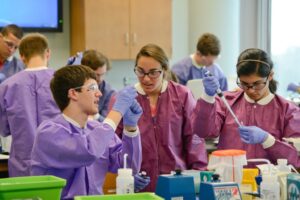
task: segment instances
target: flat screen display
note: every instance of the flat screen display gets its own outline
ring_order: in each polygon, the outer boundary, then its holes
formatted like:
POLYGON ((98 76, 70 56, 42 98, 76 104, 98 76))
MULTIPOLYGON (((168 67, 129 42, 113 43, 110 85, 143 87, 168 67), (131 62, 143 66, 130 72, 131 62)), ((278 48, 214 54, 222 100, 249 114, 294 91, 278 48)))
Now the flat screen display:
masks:
POLYGON ((62 22, 63 24, 62 15, 62 0, 0 0, 0 28, 1 28, 9 24, 15 24, 23 28, 24 31, 29 31, 34 32, 32 31, 43 32, 62 32, 62 22))

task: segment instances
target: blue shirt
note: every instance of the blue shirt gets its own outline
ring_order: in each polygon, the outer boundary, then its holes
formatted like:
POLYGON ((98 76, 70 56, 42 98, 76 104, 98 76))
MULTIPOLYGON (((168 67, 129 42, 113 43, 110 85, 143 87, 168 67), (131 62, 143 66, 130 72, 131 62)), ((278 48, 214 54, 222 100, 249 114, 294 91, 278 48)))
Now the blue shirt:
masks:
POLYGON ((0 70, 0 83, 4 81, 6 79, 20 71, 22 71, 25 67, 22 61, 19 59, 15 57, 13 57, 10 59, 5 61, 3 66, 0 70))

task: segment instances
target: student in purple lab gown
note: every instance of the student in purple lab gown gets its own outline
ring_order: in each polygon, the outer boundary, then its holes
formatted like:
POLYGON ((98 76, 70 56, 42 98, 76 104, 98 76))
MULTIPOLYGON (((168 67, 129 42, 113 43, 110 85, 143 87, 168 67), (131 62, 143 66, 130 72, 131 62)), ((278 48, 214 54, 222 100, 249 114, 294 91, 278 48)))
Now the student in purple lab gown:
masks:
POLYGON ((50 51, 46 37, 40 34, 29 34, 22 39, 19 47, 20 55, 26 65, 26 69, 9 78, 0 84, 0 135, 5 136, 12 135, 12 142, 9 161, 8 160, 9 174, 10 177, 19 176, 25 176, 30 175, 30 153, 32 149, 34 139, 36 135, 36 128, 40 125, 43 120, 54 117, 59 114, 59 110, 51 94, 50 87, 50 81, 53 75, 54 71, 53 69, 48 69, 47 65, 50 55, 50 51))
POLYGON ((135 86, 138 92, 137 100, 143 109, 143 113, 138 123, 140 128, 143 154, 143 158, 141 170, 146 172, 151 181, 144 191, 155 191, 158 176, 162 174, 168 174, 177 169, 205 169, 207 164, 207 155, 205 147, 205 143, 203 139, 194 134, 192 130, 190 118, 196 102, 188 88, 172 81, 165 80, 170 74, 168 59, 163 50, 158 46, 154 44, 148 44, 141 49, 137 55, 134 70, 139 81, 135 86))
POLYGON ((54 77, 51 81, 51 90, 55 100, 62 112, 59 116, 49 120, 45 120, 38 128, 37 134, 32 151, 32 164, 31 175, 54 175, 66 179, 67 183, 63 190, 61 199, 71 199, 77 195, 91 195, 102 194, 102 186, 107 172, 116 173, 118 168, 123 167, 123 154, 128 153, 127 166, 133 169, 133 174, 139 173, 142 157, 140 135, 137 126, 137 121, 142 114, 142 110, 135 98, 137 94, 134 87, 127 87, 117 93, 117 99, 112 109, 103 123, 93 120, 88 120, 88 117, 98 113, 98 102, 101 95, 96 79, 96 75, 92 69, 82 65, 75 65, 61 68, 55 72, 54 77), (122 116, 125 127, 124 135, 122 142, 114 132, 122 116))
POLYGON ((197 101, 197 105, 193 114, 193 127, 200 137, 208 138, 219 137, 218 149, 241 149, 247 152, 247 159, 256 158, 265 158, 276 164, 277 159, 284 158, 288 160, 288 163, 293 165, 299 169, 300 163, 296 148, 292 145, 284 142, 283 138, 300 138, 300 111, 298 107, 276 94, 277 82, 273 79, 274 75, 273 64, 268 54, 262 50, 253 48, 247 49, 241 53, 238 59, 236 67, 238 79, 236 84, 242 89, 234 92, 224 92, 225 97, 233 111, 242 125, 243 126, 239 127, 219 97, 215 97, 216 91, 219 86, 217 79, 213 76, 205 77, 203 80, 206 94, 197 101))
POLYGON ((204 33, 199 39, 197 45, 197 49, 195 53, 191 55, 184 58, 173 65, 171 69, 176 75, 178 77, 180 84, 186 85, 189 80, 198 79, 203 79, 203 72, 205 66, 213 75, 217 77, 222 91, 226 91, 228 89, 228 85, 227 80, 222 70, 219 65, 215 62, 219 55, 221 50, 220 40, 214 35, 210 33, 204 33))

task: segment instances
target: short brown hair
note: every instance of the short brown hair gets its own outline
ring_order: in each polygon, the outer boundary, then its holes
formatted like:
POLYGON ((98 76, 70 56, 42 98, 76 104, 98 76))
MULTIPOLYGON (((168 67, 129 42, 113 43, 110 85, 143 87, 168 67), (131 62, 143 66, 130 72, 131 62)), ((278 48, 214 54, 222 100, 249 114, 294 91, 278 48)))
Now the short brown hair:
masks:
POLYGON ((93 70, 97 70, 99 67, 103 67, 106 63, 107 69, 107 71, 111 69, 111 66, 109 61, 108 58, 101 53, 95 50, 87 50, 83 52, 82 61, 81 59, 81 64, 89 67, 93 69, 93 70))
POLYGON ((214 35, 210 33, 204 33, 199 39, 197 45, 197 49, 202 55, 206 56, 210 55, 217 56, 220 54, 221 48, 220 42, 218 38, 214 35))
POLYGON ((11 33, 16 37, 19 39, 22 39, 23 35, 23 30, 18 26, 14 24, 10 24, 2 28, 1 33, 4 36, 8 36, 9 34, 10 33, 11 33))
POLYGON ((49 49, 48 42, 47 38, 43 35, 39 33, 33 33, 26 35, 21 41, 19 47, 19 52, 21 56, 24 56, 27 61, 34 56, 39 55, 43 57, 45 52, 49 49))
POLYGON ((93 79, 96 80, 96 75, 94 71, 90 68, 86 66, 80 65, 69 65, 61 68, 55 72, 50 84, 51 91, 56 103, 62 112, 69 104, 70 100, 68 96, 68 93, 69 89, 79 87, 83 85, 85 81, 89 79, 93 79))

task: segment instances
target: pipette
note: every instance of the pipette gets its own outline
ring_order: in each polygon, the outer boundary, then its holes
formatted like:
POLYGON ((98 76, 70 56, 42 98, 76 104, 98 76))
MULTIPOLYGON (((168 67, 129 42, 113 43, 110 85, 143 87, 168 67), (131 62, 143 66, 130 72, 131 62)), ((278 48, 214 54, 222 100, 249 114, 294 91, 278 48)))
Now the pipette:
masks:
MULTIPOLYGON (((219 87, 216 91, 217 94, 221 99, 224 103, 226 107, 232 116, 239 127, 241 127, 242 126, 238 119, 232 110, 230 106, 224 96, 223 93, 219 87)), ((206 70, 206 68, 205 66, 204 69, 205 70, 207 71, 204 73, 209 76, 214 76, 209 72, 211 71, 206 70)))
POLYGON ((123 164, 125 170, 127 167, 127 158, 128 154, 126 152, 123 156, 123 160, 124 158, 123 162, 125 162, 123 164))

